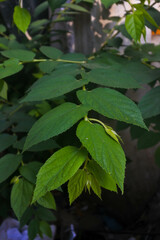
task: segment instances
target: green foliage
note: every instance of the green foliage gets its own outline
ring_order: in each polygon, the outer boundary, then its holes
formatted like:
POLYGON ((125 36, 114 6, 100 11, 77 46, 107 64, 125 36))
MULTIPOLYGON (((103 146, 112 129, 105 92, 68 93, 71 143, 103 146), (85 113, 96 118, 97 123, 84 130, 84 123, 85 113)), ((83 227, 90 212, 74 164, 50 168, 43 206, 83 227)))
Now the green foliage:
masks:
MULTIPOLYGON (((26 8, 22 8, 23 2, 20 2, 21 6, 15 6, 13 16, 14 23, 21 32, 17 31, 19 43, 13 34, 8 34, 10 30, 4 25, 0 24, 0 47, 1 51, 0 76, 0 180, 10 190, 10 183, 14 183, 11 192, 11 207, 22 225, 29 224, 29 239, 33 239, 39 234, 42 238, 43 234, 51 237, 51 230, 48 223, 56 220, 52 210, 56 210, 56 205, 54 197, 54 190, 61 190, 63 183, 65 190, 67 181, 70 205, 84 192, 94 193, 101 199, 102 188, 111 191, 118 192, 117 186, 124 192, 124 183, 126 160, 121 144, 123 141, 116 131, 110 125, 113 120, 119 130, 130 126, 131 139, 137 139, 137 145, 140 150, 151 147, 158 143, 160 138, 160 111, 159 102, 160 88, 158 84, 160 70, 152 65, 152 62, 160 61, 160 47, 152 44, 139 44, 141 37, 146 38, 146 26, 154 30, 160 25, 159 13, 150 2, 144 6, 144 1, 140 1, 136 4, 129 3, 130 7, 123 17, 113 17, 109 19, 114 27, 106 30, 106 39, 101 48, 90 56, 86 56, 81 53, 64 53, 60 50, 50 46, 52 39, 61 44, 59 36, 67 33, 54 27, 56 22, 67 21, 74 21, 74 15, 91 13, 80 5, 84 2, 91 7, 94 0, 77 0, 67 4, 65 0, 47 0, 37 6, 32 17, 26 8), (133 101, 128 97, 128 89, 133 89, 132 93, 147 83, 151 88, 138 103, 133 101), (120 32, 131 41, 131 45, 125 48, 123 54, 120 47, 124 47, 122 38, 115 36, 120 32), (43 18, 49 6, 52 12, 51 17, 47 19, 43 18), (125 24, 120 24, 125 16, 125 24)), ((123 4, 127 1, 109 0, 101 0, 102 4, 107 8, 115 4, 123 4)), ((159 147, 155 153, 155 160, 159 165, 159 147)))

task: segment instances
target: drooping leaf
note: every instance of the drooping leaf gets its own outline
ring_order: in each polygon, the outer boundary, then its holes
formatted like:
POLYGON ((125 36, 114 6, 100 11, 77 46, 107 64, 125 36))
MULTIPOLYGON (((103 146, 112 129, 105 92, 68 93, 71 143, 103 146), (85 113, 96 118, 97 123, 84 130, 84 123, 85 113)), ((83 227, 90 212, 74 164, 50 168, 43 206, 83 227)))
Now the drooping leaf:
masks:
POLYGON ((33 126, 29 132, 24 147, 24 151, 34 145, 64 132, 70 128, 78 121, 88 113, 89 108, 85 107, 81 105, 77 105, 72 103, 64 103, 48 112, 39 119, 33 126))
POLYGON ((139 103, 139 105, 138 105, 142 113, 142 115, 144 118, 144 119, 159 115, 160 113, 160 106, 159 102, 160 96, 160 86, 156 87, 152 89, 148 92, 147 93, 147 94, 143 96, 139 103))
POLYGON ((4 133, 2 134, 0 134, 0 152, 1 152, 8 148, 9 147, 16 141, 17 137, 15 136, 4 133))
POLYGON ((112 191, 117 192, 117 187, 115 182, 111 175, 106 172, 93 160, 89 161, 89 162, 87 166, 87 169, 95 176, 100 185, 101 186, 106 189, 112 191))
POLYGON ((0 183, 4 181, 16 171, 21 161, 22 157, 21 155, 7 154, 1 158, 0 159, 0 183))
POLYGON ((39 199, 38 200, 37 202, 42 206, 46 208, 52 209, 56 210, 56 205, 55 200, 53 196, 50 192, 47 192, 46 194, 39 199))
POLYGON ((34 86, 32 86, 30 91, 28 94, 21 102, 40 101, 48 99, 52 99, 63 95, 75 89, 79 88, 87 83, 86 80, 78 80, 71 75, 64 75, 55 77, 51 75, 49 76, 47 76, 43 77, 43 82, 42 79, 38 80, 34 86))
POLYGON ((44 195, 49 191, 53 190, 57 188, 63 184, 74 175, 79 168, 83 163, 85 160, 87 156, 87 152, 83 149, 79 149, 75 147, 69 146, 63 148, 52 155, 41 168, 37 176, 37 178, 36 187, 34 192, 33 201, 31 202, 34 202, 44 195))
POLYGON ((94 160, 109 174, 111 175, 118 185, 122 191, 123 192, 124 175, 125 171, 125 165, 126 161, 125 156, 123 150, 119 144, 106 134, 106 133, 103 127, 98 124, 91 124, 90 122, 86 121, 81 121, 77 129, 77 135, 80 140, 89 152, 94 160))
POLYGON ((135 13, 126 16, 125 25, 128 32, 131 36, 136 42, 139 41, 140 41, 140 36, 141 38, 142 31, 144 27, 144 19, 142 20, 143 15, 137 14, 134 12, 135 13))
POLYGON ((90 187, 96 195, 101 199, 101 188, 99 183, 95 177, 94 175, 90 174, 88 174, 87 177, 87 187, 90 192, 90 187))
POLYGON ((18 183, 14 184, 11 193, 11 206, 14 211, 15 214, 19 220, 21 220, 20 219, 27 208, 30 205, 32 197, 34 186, 26 180, 22 178, 21 178, 18 183))
POLYGON ((21 61, 32 61, 35 56, 35 55, 36 54, 31 51, 20 49, 11 49, 9 50, 8 50, 1 52, 2 55, 8 58, 15 58, 21 61))
POLYGON ((22 8, 18 6, 15 6, 14 10, 13 17, 14 22, 19 30, 20 30, 24 33, 26 32, 28 28, 31 21, 31 16, 27 9, 22 8))
POLYGON ((53 47, 47 46, 42 46, 41 48, 40 46, 40 51, 46 56, 49 58, 54 59, 55 59, 55 60, 60 58, 63 54, 62 51, 61 51, 58 49, 53 47))
POLYGON ((36 216, 40 219, 48 222, 52 222, 53 224, 53 221, 57 220, 56 219, 55 215, 52 213, 54 212, 46 208, 40 206, 40 208, 39 206, 36 212, 36 216))
POLYGON ((68 185, 68 187, 69 199, 71 205, 77 197, 78 198, 81 194, 86 184, 86 179, 87 181, 86 174, 86 173, 84 169, 79 169, 73 177, 69 180, 68 185))
POLYGON ((130 123, 141 127, 147 129, 146 125, 143 121, 140 110, 139 109, 133 101, 128 98, 117 91, 111 89, 103 88, 97 88, 91 91, 83 91, 81 90, 77 92, 78 97, 81 102, 85 105, 89 107, 103 115, 107 117, 128 123, 130 123))

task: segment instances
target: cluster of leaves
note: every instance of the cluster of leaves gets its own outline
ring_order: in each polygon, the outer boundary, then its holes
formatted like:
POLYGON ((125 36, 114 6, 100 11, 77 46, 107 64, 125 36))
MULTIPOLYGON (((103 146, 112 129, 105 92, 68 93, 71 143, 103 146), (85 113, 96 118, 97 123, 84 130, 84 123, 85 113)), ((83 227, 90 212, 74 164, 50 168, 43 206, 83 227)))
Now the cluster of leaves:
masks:
MULTIPOLYGON (((13 18, 17 28, 27 36, 31 33, 32 39, 24 44, 17 41, 14 35, 7 35, 5 25, 0 25, 0 46, 1 50, 0 79, 0 96, 1 100, 0 125, 0 183, 1 201, 5 208, 8 203, 8 197, 10 193, 11 184, 13 184, 11 191, 11 206, 15 214, 20 221, 22 226, 29 223, 29 239, 34 239, 37 233, 51 235, 51 230, 47 221, 54 221, 54 215, 49 209, 56 209, 55 200, 51 191, 60 190, 62 185, 68 182, 68 191, 70 204, 84 191, 92 191, 101 199, 101 187, 111 191, 117 192, 118 186, 123 194, 126 160, 121 144, 122 140, 113 128, 107 125, 110 119, 124 122, 126 126, 135 125, 130 127, 133 139, 138 138, 138 148, 146 148, 154 145, 159 141, 160 131, 159 119, 160 113, 158 98, 160 91, 159 86, 153 88, 142 98, 138 105, 124 95, 128 89, 137 89, 146 84, 154 86, 160 75, 160 70, 152 66, 151 62, 160 61, 159 55, 160 47, 148 44, 140 46, 136 42, 140 40, 141 35, 145 36, 144 26, 149 23, 157 27, 157 24, 149 12, 153 7, 149 5, 145 6, 143 0, 138 4, 130 4, 131 8, 127 14, 125 25, 121 25, 115 24, 114 30, 120 32, 125 36, 129 33, 134 40, 133 45, 126 48, 124 55, 121 55, 115 45, 115 38, 108 39, 100 51, 91 56, 87 57, 80 53, 64 54, 58 49, 48 46, 47 40, 43 38, 43 32, 50 28, 50 24, 59 21, 71 21, 76 12, 85 12, 89 14, 87 10, 78 3, 83 2, 93 4, 92 0, 66 2, 65 0, 48 0, 37 7, 34 14, 35 19, 30 25, 31 17, 27 9, 22 8, 22 0, 20 6, 15 6, 13 18), (53 13, 58 8, 63 7, 54 21, 46 19, 36 20, 37 16, 49 7, 49 5, 53 13), (152 129, 149 133, 147 128, 152 129), (146 119, 146 124, 142 119, 146 119), (148 139, 153 139, 152 143, 148 139)), ((107 8, 116 3, 124 4, 124 1, 114 1, 102 0, 103 5, 107 8)), ((159 148, 155 156, 159 156, 159 148)))

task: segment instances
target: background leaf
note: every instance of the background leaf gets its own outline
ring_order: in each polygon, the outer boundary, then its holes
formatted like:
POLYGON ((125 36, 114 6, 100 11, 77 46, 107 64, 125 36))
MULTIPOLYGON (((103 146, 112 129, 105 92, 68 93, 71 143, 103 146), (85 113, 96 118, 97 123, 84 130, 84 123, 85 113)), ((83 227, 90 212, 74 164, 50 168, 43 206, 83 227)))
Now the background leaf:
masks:
POLYGON ((4 181, 15 172, 20 164, 21 160, 22 160, 22 156, 21 155, 7 154, 1 158, 0 159, 0 183, 4 181))
POLYGON ((1 52, 2 55, 8 58, 15 58, 21 61, 32 61, 35 56, 35 55, 36 54, 31 51, 19 49, 11 49, 9 50, 8 50, 1 52))

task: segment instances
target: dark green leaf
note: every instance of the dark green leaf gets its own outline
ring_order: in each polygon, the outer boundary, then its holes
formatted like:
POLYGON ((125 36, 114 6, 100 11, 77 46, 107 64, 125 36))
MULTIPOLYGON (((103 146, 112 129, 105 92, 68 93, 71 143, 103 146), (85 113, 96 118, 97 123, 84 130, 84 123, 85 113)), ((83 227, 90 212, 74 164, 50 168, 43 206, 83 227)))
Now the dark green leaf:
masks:
POLYGON ((3 63, 4 64, 0 66, 0 77, 1 79, 15 74, 16 73, 17 73, 23 69, 23 65, 20 65, 18 60, 16 59, 10 59, 6 61, 3 63))
POLYGON ((20 169, 20 174, 26 179, 30 182, 34 184, 36 183, 36 176, 39 170, 42 165, 42 163, 38 162, 31 162, 26 165, 23 165, 20 169))
POLYGON ((87 83, 87 81, 85 80, 78 80, 72 76, 70 75, 64 75, 55 77, 51 75, 49 76, 47 76, 43 77, 43 82, 42 79, 38 80, 35 85, 31 87, 31 91, 28 94, 21 102, 36 101, 40 101, 48 99, 52 99, 57 97, 62 96, 62 95, 72 91, 73 90, 79 88, 87 83))
POLYGON ((2 134, 0 134, 0 152, 1 152, 8 148, 9 147, 16 141, 17 137, 15 136, 4 133, 2 134))
POLYGON ((101 0, 102 4, 107 8, 111 6, 111 5, 120 1, 121 0, 101 0))
POLYGON ((159 86, 157 87, 156 87, 152 89, 148 92, 147 93, 147 94, 143 96, 139 103, 139 107, 142 113, 142 115, 144 118, 144 119, 159 115, 160 113, 160 106, 159 102, 160 96, 160 86, 159 86))
POLYGON ((57 188, 63 184, 73 176, 86 159, 87 155, 86 151, 84 149, 78 150, 80 149, 73 147, 69 146, 64 148, 63 148, 52 155, 41 168, 37 176, 36 188, 35 189, 33 198, 33 202, 34 202, 44 195, 49 191, 53 190, 57 188))
POLYGON ((24 151, 34 145, 64 132, 70 128, 78 121, 87 114, 87 113, 89 109, 81 105, 76 105, 72 103, 64 103, 48 112, 39 119, 33 126, 29 132, 28 136, 25 143, 24 150, 24 151))
POLYGON ((7 84, 4 80, 0 79, 0 97, 1 97, 7 100, 7 99, 8 85, 7 84))
POLYGON ((97 124, 93 124, 87 121, 81 121, 77 129, 77 135, 81 142, 82 142, 83 146, 85 146, 93 158, 107 173, 111 175, 118 185, 122 191, 123 193, 123 188, 125 169, 125 165, 126 161, 125 156, 123 150, 119 144, 106 134, 106 133, 103 127, 97 124))
POLYGON ((70 3, 66 3, 64 4, 63 5, 63 6, 77 11, 84 12, 88 13, 88 9, 87 11, 84 7, 74 4, 70 3))
POLYGON ((15 58, 21 61, 32 61, 34 59, 35 55, 36 54, 31 51, 19 49, 11 49, 9 50, 8 50, 1 52, 2 55, 8 58, 15 58))
POLYGON ((26 32, 28 28, 31 21, 31 16, 29 12, 27 12, 29 11, 23 8, 18 7, 20 6, 16 6, 14 9, 13 18, 15 25, 16 23, 17 28, 21 30, 24 34, 26 32))
POLYGON ((89 107, 103 115, 109 118, 110 118, 126 122, 126 123, 130 123, 141 127, 147 129, 146 125, 143 121, 140 110, 139 109, 133 101, 132 101, 128 98, 117 91, 111 89, 103 88, 97 88, 91 91, 84 91, 80 90, 77 94, 80 101, 85 105, 89 107))
POLYGON ((22 159, 22 156, 20 155, 8 154, 7 153, 4 157, 0 158, 0 183, 4 181, 16 171, 22 159))
POLYGON ((40 50, 43 54, 49 58, 54 59, 58 59, 63 55, 62 51, 61 51, 58 49, 53 47, 47 46, 43 46, 39 48, 41 49, 40 50))
POLYGON ((60 8, 62 5, 63 4, 67 1, 65 0, 48 0, 50 6, 53 12, 56 8, 60 8))
POLYGON ((159 141, 160 143, 160 133, 150 132, 152 131, 148 132, 147 132, 142 135, 138 140, 138 149, 144 149, 149 148, 156 145, 159 141))
POLYGON ((34 240, 37 235, 39 231, 39 221, 37 219, 33 219, 29 224, 28 228, 28 232, 29 240, 34 240))
POLYGON ((156 164, 160 167, 160 147, 158 147, 155 152, 154 157, 155 155, 155 160, 156 164))
POLYGON ((26 179, 21 178, 18 183, 14 184, 11 193, 11 206, 14 211, 14 212, 17 217, 19 221, 20 219, 27 208, 30 205, 32 197, 33 191, 34 188, 32 184, 25 180, 26 179))
POLYGON ((53 61, 44 61, 46 62, 41 62, 39 65, 40 70, 45 73, 51 73, 56 67, 58 63, 59 62, 53 61))

